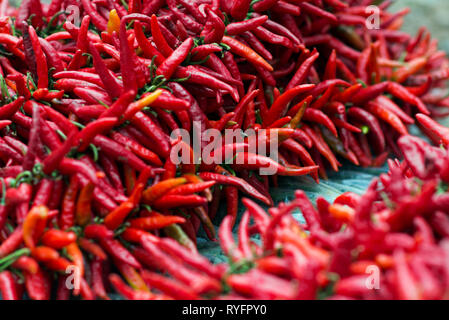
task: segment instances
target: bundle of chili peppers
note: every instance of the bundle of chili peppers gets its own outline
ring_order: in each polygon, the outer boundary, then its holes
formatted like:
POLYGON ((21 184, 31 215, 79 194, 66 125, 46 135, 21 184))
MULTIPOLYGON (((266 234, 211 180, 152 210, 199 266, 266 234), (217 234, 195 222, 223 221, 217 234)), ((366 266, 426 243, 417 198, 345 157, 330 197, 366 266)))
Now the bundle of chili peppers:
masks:
MULTIPOLYGON (((291 203, 283 203, 266 211, 249 199, 243 199, 246 209, 238 229, 238 242, 233 239, 231 217, 224 218, 219 232, 221 248, 229 258, 229 263, 216 265, 209 264, 207 259, 196 253, 192 253, 172 239, 162 239, 146 234, 133 238, 146 269, 140 273, 144 283, 166 298, 179 299, 197 299, 207 297, 218 299, 407 299, 448 299, 449 285, 449 152, 447 148, 434 147, 418 138, 406 134, 397 142, 405 158, 404 162, 389 160, 390 171, 372 182, 364 195, 360 196, 350 192, 341 194, 332 204, 320 196, 316 201, 316 207, 312 204, 303 191, 297 191, 291 203), (299 223, 292 214, 299 209, 305 218, 305 224, 299 223), (170 274, 164 278, 158 271, 170 274)), ((116 290, 128 299, 163 298, 159 295, 155 296, 142 289, 125 285, 117 275, 111 275, 116 290)), ((438 136, 443 139, 449 138, 448 131, 438 136)), ((424 114, 420 117, 429 121, 424 114)))
MULTIPOLYGON (((370 1, 309 0, 305 1, 262 0, 258 1, 160 0, 81 0, 81 6, 70 0, 53 0, 48 6, 37 0, 24 0, 19 8, 13 8, 4 0, 0 3, 0 163, 1 196, 0 217, 0 255, 1 285, 4 298, 19 298, 24 288, 31 299, 49 299, 56 280, 57 297, 107 298, 110 283, 123 295, 143 298, 188 297, 177 293, 178 283, 146 269, 167 271, 198 295, 222 292, 222 276, 228 272, 225 267, 212 267, 197 255, 189 256, 185 250, 196 252, 196 237, 201 226, 212 241, 217 237, 213 221, 220 204, 226 203, 228 214, 221 227, 225 229, 232 227, 237 217, 240 191, 269 206, 273 205, 268 188, 276 186, 278 175, 296 176, 310 174, 318 183, 319 175, 326 178, 326 167, 338 172, 340 157, 361 166, 382 165, 391 152, 401 156, 398 139, 408 134, 407 126, 419 119, 422 130, 436 142, 440 139, 429 117, 445 116, 449 101, 442 89, 449 76, 449 60, 424 28, 414 37, 399 31, 405 11, 393 14, 386 11, 392 1, 383 1, 378 5, 379 27, 367 28, 370 1), (242 163, 173 163, 170 154, 182 144, 190 159, 202 158, 184 141, 170 137, 177 128, 191 132, 199 125, 200 133, 208 129, 252 129, 266 132, 265 141, 270 145, 272 133, 278 137, 279 162, 251 151, 249 137, 241 143, 224 144, 222 148, 243 159, 242 163), (65 271, 76 267, 80 281, 72 288, 66 284, 70 277, 65 271), (258 172, 268 164, 275 166, 277 175, 266 176, 258 172), (134 289, 127 287, 119 277, 110 274, 110 269, 119 272, 134 289), (182 267, 188 261, 200 271, 182 267), (163 294, 151 294, 148 288, 158 288, 163 294), (185 257, 180 261, 160 254, 185 257), (175 239, 183 248, 176 246, 169 238, 175 239)), ((268 225, 256 225, 249 234, 279 222, 262 218, 268 225)), ((243 249, 245 257, 252 252, 250 246, 243 249)))

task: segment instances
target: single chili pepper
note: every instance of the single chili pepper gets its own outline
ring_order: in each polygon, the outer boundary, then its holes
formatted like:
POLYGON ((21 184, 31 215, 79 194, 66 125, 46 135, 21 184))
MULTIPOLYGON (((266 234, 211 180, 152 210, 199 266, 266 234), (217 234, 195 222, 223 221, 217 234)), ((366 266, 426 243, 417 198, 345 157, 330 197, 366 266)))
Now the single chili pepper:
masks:
POLYGON ((196 47, 191 50, 191 55, 195 60, 196 61, 200 61, 205 59, 211 54, 219 52, 222 52, 222 48, 218 45, 214 44, 204 44, 206 45, 201 45, 196 47))
POLYGON ((50 197, 53 187, 53 181, 45 178, 40 181, 39 185, 39 189, 37 191, 33 200, 33 205, 47 205, 50 199, 50 197))
POLYGON ((319 55, 319 54, 316 50, 310 54, 312 55, 304 61, 298 69, 293 77, 288 84, 286 88, 286 90, 288 90, 304 82, 305 78, 307 77, 314 62, 318 59, 319 55))
POLYGON ((25 280, 25 284, 27 292, 30 298, 34 300, 48 300, 50 297, 50 283, 47 273, 46 275, 40 267, 36 273, 24 272, 25 280))
POLYGON ((374 146, 379 153, 385 149, 385 137, 380 127, 378 120, 370 113, 362 109, 355 107, 353 107, 348 110, 348 116, 357 120, 363 123, 369 127, 372 134, 373 139, 375 139, 375 144, 374 146))
POLYGON ((185 219, 181 217, 177 216, 157 216, 155 217, 149 217, 137 218, 129 220, 131 228, 137 228, 147 230, 153 230, 160 229, 169 225, 176 223, 184 223, 185 219))
POLYGON ((174 194, 183 195, 187 195, 197 193, 199 193, 214 186, 216 182, 214 181, 206 181, 208 182, 204 182, 194 183, 182 185, 175 187, 166 193, 166 195, 176 195, 174 194))
POLYGON ((33 274, 37 272, 39 268, 39 266, 38 262, 34 259, 28 256, 24 255, 21 255, 16 261, 15 259, 14 263, 10 266, 16 269, 18 269, 22 271, 26 271, 33 274))
POLYGON ((274 44, 281 45, 285 47, 290 49, 294 48, 294 46, 292 42, 289 38, 282 35, 279 35, 270 31, 262 26, 260 26, 251 32, 257 37, 261 40, 274 44))
POLYGON ((429 111, 422 101, 411 93, 405 88, 401 85, 397 83, 393 82, 389 82, 388 85, 388 90, 391 94, 399 99, 401 99, 408 103, 409 103, 417 107, 421 114, 422 113, 428 115, 429 111))
POLYGON ((97 258, 102 261, 107 259, 107 255, 100 246, 93 242, 92 242, 85 238, 78 238, 78 243, 81 249, 82 249, 90 253, 97 258))
POLYGON ((58 259, 60 255, 59 254, 55 249, 48 247, 43 246, 39 246, 34 248, 33 248, 31 252, 32 256, 38 261, 41 262, 45 262, 58 259))
POLYGON ((376 98, 381 95, 388 89, 389 85, 385 82, 381 82, 381 83, 373 85, 367 88, 362 89, 352 97, 353 104, 360 105, 376 98))
POLYGON ((245 58, 251 63, 255 65, 259 66, 269 71, 273 71, 273 67, 261 57, 251 49, 235 39, 230 37, 224 36, 222 42, 229 46, 232 52, 245 58))
POLYGON ((318 134, 317 130, 314 130, 309 127, 304 125, 303 129, 313 142, 313 143, 320 153, 328 160, 332 167, 334 171, 338 171, 339 163, 332 152, 322 138, 320 134, 318 134))
POLYGON ((73 242, 68 245, 64 247, 67 252, 67 254, 73 263, 77 268, 80 277, 84 277, 84 262, 83 255, 81 251, 76 242, 73 242))
POLYGON ((234 186, 238 187, 242 191, 247 193, 251 195, 257 199, 268 205, 270 204, 270 200, 261 194, 252 186, 247 183, 242 179, 232 176, 227 176, 222 174, 209 172, 201 172, 199 175, 203 180, 207 181, 211 180, 216 182, 218 184, 222 184, 234 186))
POLYGON ((15 280, 10 271, 4 271, 0 272, 0 291, 3 299, 6 300, 19 300, 19 295, 17 291, 15 280))
POLYGON ((219 231, 219 237, 220 245, 224 253, 235 261, 240 258, 240 251, 237 251, 237 245, 236 245, 232 235, 232 224, 233 218, 230 214, 223 219, 223 220, 220 226, 219 231))
POLYGON ((367 106, 367 110, 374 115, 378 117, 391 125, 399 134, 404 135, 408 134, 408 130, 407 129, 398 116, 397 116, 392 112, 383 108, 378 104, 374 102, 370 102, 367 106))
POLYGON ((103 86, 108 93, 111 98, 117 97, 121 95, 123 90, 122 86, 118 83, 117 79, 113 76, 111 74, 106 65, 103 61, 96 47, 91 43, 89 43, 88 47, 93 59, 93 63, 96 71, 97 71, 103 85, 103 86))
POLYGON ((183 207, 196 207, 204 205, 208 202, 206 199, 200 196, 196 195, 165 195, 158 199, 153 202, 154 207, 161 209, 168 209, 180 206, 183 207))
POLYGON ((117 33, 119 32, 120 24, 120 18, 118 14, 116 9, 112 9, 109 13, 109 17, 107 25, 107 31, 110 35, 111 34, 115 31, 117 33))
POLYGON ((108 252, 111 256, 137 269, 141 269, 141 265, 127 249, 121 245, 119 241, 109 238, 100 238, 99 241, 104 250, 108 252))
POLYGON ((102 117, 102 118, 94 121, 90 123, 84 128, 79 132, 75 138, 76 144, 79 144, 79 151, 83 152, 93 141, 96 136, 103 133, 107 132, 114 126, 118 123, 117 118, 113 117, 102 117))
POLYGON ((262 168, 270 171, 272 170, 276 172, 280 175, 293 176, 305 175, 314 172, 318 169, 318 166, 302 167, 288 166, 286 167, 281 165, 270 158, 255 154, 249 153, 243 153, 244 164, 241 165, 242 168, 253 170, 262 168))
POLYGON ((318 123, 324 126, 331 131, 334 136, 338 137, 337 129, 336 128, 334 124, 330 118, 328 118, 326 114, 319 110, 309 108, 305 110, 303 118, 305 121, 309 121, 318 123))
POLYGON ((77 200, 75 212, 75 221, 77 225, 84 226, 89 223, 92 218, 92 214, 91 203, 93 199, 93 195, 95 186, 90 182, 81 189, 77 200))
POLYGON ((48 157, 44 159, 43 164, 43 169, 42 169, 44 173, 49 174, 58 168, 61 164, 65 156, 70 150, 73 147, 76 135, 76 131, 72 131, 69 135, 64 143, 57 149, 52 152, 48 157))
POLYGON ((77 238, 75 233, 71 232, 67 232, 56 229, 50 229, 43 234, 41 240, 44 245, 50 247, 57 249, 60 249, 68 245, 73 242, 75 242, 77 238))
POLYGON ((159 23, 157 17, 153 14, 151 17, 151 28, 153 39, 154 42, 158 50, 162 53, 164 57, 167 57, 171 55, 173 51, 174 50, 170 47, 162 34, 159 23))
POLYGON ((4 120, 8 120, 9 119, 22 107, 24 102, 25 102, 25 98, 23 97, 18 97, 16 100, 10 103, 5 105, 0 108, 0 119, 4 120))
MULTIPOLYGON (((146 231, 139 229, 129 227, 125 229, 125 230, 122 234, 123 238, 127 241, 132 242, 139 243, 141 242, 143 238, 148 238, 152 240, 152 241, 156 241, 157 237, 150 233, 146 231)), ((148 263, 147 258, 143 259, 141 254, 137 254, 136 257, 139 260, 143 260, 143 263, 147 265, 151 264, 152 263, 148 263)), ((139 250, 134 250, 133 253, 141 253, 141 251, 139 250)), ((155 216, 159 216, 161 214, 155 214, 155 216)), ((158 267, 154 265, 153 265, 156 269, 158 267)), ((153 211, 152 214, 154 213, 153 211)))
POLYGON ((185 184, 187 180, 184 178, 174 178, 172 179, 166 180, 159 183, 147 189, 143 192, 143 197, 142 199, 146 202, 150 204, 165 194, 172 189, 180 185, 185 184))
POLYGON ((122 203, 122 204, 109 214, 106 217, 104 222, 107 227, 112 230, 117 228, 135 207, 132 203, 128 202, 127 202, 122 203))
POLYGON ((170 54, 158 68, 156 71, 157 74, 164 76, 165 79, 169 80, 175 71, 175 70, 185 59, 189 53, 193 45, 193 39, 189 37, 189 38, 182 43, 178 48, 170 54))
POLYGON ((79 182, 77 177, 74 175, 70 177, 70 182, 68 186, 65 191, 62 202, 62 208, 58 223, 59 227, 63 230, 66 230, 74 225, 75 217, 75 199, 76 199, 79 187, 79 182))
POLYGON ((242 118, 244 114, 244 112, 247 108, 248 104, 257 96, 259 92, 258 88, 254 90, 250 91, 243 97, 235 108, 234 110, 235 114, 231 121, 237 122, 241 127, 242 123, 242 121, 237 121, 242 118))
POLYGON ((279 98, 275 100, 273 104, 269 110, 267 115, 265 116, 264 123, 265 126, 269 125, 281 116, 282 116, 287 112, 288 105, 293 98, 302 93, 312 90, 316 86, 312 84, 313 85, 300 85, 292 88, 286 91, 286 92, 279 96, 279 98))
POLYGON ((414 74, 418 72, 423 68, 425 67, 428 61, 428 57, 420 57, 418 58, 417 58, 407 62, 406 66, 400 68, 393 73, 392 78, 399 83, 402 83, 406 81, 409 76, 414 74))
POLYGON ((237 20, 243 20, 246 16, 250 7, 250 4, 251 2, 247 0, 243 1, 235 1, 231 7, 231 12, 230 12, 233 18, 237 20))
POLYGON ((44 261, 42 262, 46 268, 47 268, 51 271, 60 272, 65 272, 72 265, 70 261, 62 257, 60 257, 55 259, 44 261))
POLYGON ((104 282, 103 277, 104 269, 102 260, 101 260, 96 257, 91 261, 90 266, 90 270, 92 286, 92 290, 96 297, 98 297, 102 299, 109 300, 109 298, 106 291, 104 282))
POLYGON ((448 129, 432 119, 426 115, 422 114, 417 114, 416 117, 420 124, 424 127, 432 134, 436 137, 441 140, 444 145, 449 145, 449 133, 448 129))
POLYGON ((35 244, 35 239, 40 237, 39 233, 43 231, 37 228, 41 223, 47 220, 49 214, 48 209, 44 206, 34 206, 30 211, 24 221, 23 226, 23 240, 26 246, 30 248, 34 248, 35 244))

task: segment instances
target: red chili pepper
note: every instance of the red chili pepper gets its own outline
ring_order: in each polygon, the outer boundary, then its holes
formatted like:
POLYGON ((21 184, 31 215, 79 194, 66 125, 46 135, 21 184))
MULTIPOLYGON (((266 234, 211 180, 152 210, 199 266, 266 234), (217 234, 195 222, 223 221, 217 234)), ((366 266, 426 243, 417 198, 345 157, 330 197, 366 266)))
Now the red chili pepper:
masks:
POLYGON ((93 59, 93 63, 96 71, 97 71, 100 78, 103 86, 106 90, 111 98, 117 97, 121 95, 123 90, 122 86, 118 83, 117 79, 113 76, 111 74, 105 63, 103 61, 97 49, 93 44, 89 43, 88 47, 93 59))
MULTIPOLYGON (((90 253, 102 261, 107 259, 107 255, 106 254, 100 246, 90 241, 85 238, 79 238, 78 241, 80 247, 84 250, 90 253)), ((90 231, 88 231, 92 233, 94 232, 90 231)))
POLYGON ((109 238, 100 238, 99 241, 104 250, 108 252, 111 256, 129 265, 138 269, 141 269, 141 265, 127 249, 121 245, 119 241, 109 238))
POLYGON ((40 267, 36 273, 24 272, 26 289, 29 297, 34 300, 50 300, 50 280, 47 274, 46 275, 40 267))
POLYGON ((11 118, 23 105, 25 101, 24 97, 18 97, 16 100, 10 103, 5 105, 0 108, 0 119, 5 120, 7 120, 11 118))
POLYGON ((159 24, 157 17, 153 14, 151 17, 151 28, 153 39, 154 42, 158 50, 166 57, 170 56, 172 54, 173 50, 168 44, 161 32, 159 24))
POLYGON ((357 107, 353 107, 348 110, 348 116, 368 126, 375 142, 374 146, 378 152, 382 152, 385 148, 385 138, 384 134, 381 129, 378 121, 372 114, 357 107))
POLYGON ((302 93, 312 90, 316 86, 312 84, 313 85, 300 85, 292 88, 288 90, 277 98, 274 102, 269 110, 267 115, 265 116, 264 125, 266 126, 271 124, 277 119, 285 114, 287 110, 288 105, 293 98, 302 93))
POLYGON ((328 118, 326 114, 319 110, 314 109, 310 108, 307 108, 304 113, 303 119, 306 121, 309 121, 318 123, 324 126, 331 131, 334 136, 338 137, 338 135, 337 130, 334 124, 330 118, 328 118))
POLYGON ((19 300, 19 294, 18 294, 16 285, 15 280, 11 272, 9 271, 2 271, 4 272, 0 272, 0 290, 2 297, 2 299, 7 300, 19 300))
POLYGON ((420 124, 428 130, 428 132, 429 132, 440 140, 441 140, 444 145, 449 145, 449 129, 441 125, 437 122, 433 120, 426 115, 422 114, 417 114, 416 117, 420 124))
POLYGON ((179 47, 170 54, 158 68, 156 71, 157 74, 164 76, 165 79, 169 80, 175 71, 175 70, 185 59, 189 53, 193 45, 193 38, 189 38, 183 42, 179 47))
POLYGON ((422 101, 417 97, 411 93, 405 88, 401 85, 397 83, 393 82, 389 82, 388 85, 388 90, 391 94, 399 99, 401 99, 408 103, 409 103, 417 107, 420 112, 427 115, 430 113, 429 111, 422 101))
POLYGON ((184 223, 185 219, 181 217, 177 216, 156 216, 154 217, 145 217, 132 219, 129 221, 132 228, 137 228, 147 230, 155 230, 160 229, 169 225, 176 223, 184 223))

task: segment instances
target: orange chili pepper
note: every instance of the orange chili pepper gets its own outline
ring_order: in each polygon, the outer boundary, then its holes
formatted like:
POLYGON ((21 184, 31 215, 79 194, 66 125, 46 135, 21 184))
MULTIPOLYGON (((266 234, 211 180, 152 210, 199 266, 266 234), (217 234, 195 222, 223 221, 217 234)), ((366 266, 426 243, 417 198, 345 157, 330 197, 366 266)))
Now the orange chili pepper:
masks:
POLYGON ((81 251, 76 243, 72 243, 65 247, 67 251, 67 253, 71 260, 78 269, 79 273, 79 274, 82 278, 84 275, 84 264, 83 255, 81 251))
POLYGON ((26 246, 30 248, 35 248, 35 237, 39 237, 43 230, 37 230, 36 226, 37 227, 40 222, 46 222, 49 215, 49 211, 47 207, 42 205, 34 206, 29 212, 24 221, 23 226, 23 239, 26 246))
POLYGON ((405 82, 409 76, 415 74, 425 67, 428 61, 428 57, 419 57, 415 59, 414 59, 401 68, 400 68, 393 73, 392 78, 393 79, 398 82, 401 83, 405 82))
POLYGON ((258 54, 250 48, 239 41, 233 38, 227 36, 223 36, 222 42, 230 47, 232 52, 247 59, 251 63, 255 65, 263 68, 268 71, 273 71, 273 67, 264 59, 258 54))
POLYGON ((175 178, 162 181, 148 188, 144 191, 142 196, 145 203, 150 204, 164 195, 169 191, 174 188, 187 182, 186 178, 181 177, 179 178, 175 178))
POLYGON ((107 32, 111 35, 114 31, 118 33, 119 32, 120 24, 120 18, 117 13, 115 9, 114 9, 109 12, 109 19, 107 25, 107 32))
POLYGON ((54 260, 60 257, 58 251, 52 248, 44 246, 39 246, 34 248, 31 251, 31 255, 37 260, 41 262, 44 262, 54 260))
POLYGON ((347 205, 333 204, 329 206, 329 212, 335 219, 340 220, 347 222, 348 222, 352 221, 355 215, 355 210, 347 205))
POLYGON ((170 216, 160 215, 162 216, 147 217, 137 218, 129 220, 130 226, 133 228, 137 228, 147 230, 157 230, 173 224, 179 223, 180 224, 185 223, 185 218, 178 216, 170 216))
POLYGON ((92 218, 92 214, 91 205, 93 199, 93 195, 95 187, 90 181, 86 186, 82 188, 79 196, 77 202, 76 206, 75 219, 78 225, 84 226, 87 225, 92 218))

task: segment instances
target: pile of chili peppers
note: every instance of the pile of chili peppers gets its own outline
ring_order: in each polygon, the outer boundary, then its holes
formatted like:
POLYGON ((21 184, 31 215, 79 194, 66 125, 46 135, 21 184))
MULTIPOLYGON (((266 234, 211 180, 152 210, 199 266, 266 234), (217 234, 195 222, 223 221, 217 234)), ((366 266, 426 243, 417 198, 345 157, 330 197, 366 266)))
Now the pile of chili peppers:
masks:
MULTIPOLYGON (((123 296, 137 298, 194 298, 204 294, 220 296, 226 289, 244 297, 253 294, 244 284, 263 276, 253 269, 243 277, 230 275, 224 288, 223 275, 232 274, 227 266, 212 266, 196 253, 196 236, 201 226, 210 240, 217 238, 213 221, 220 205, 226 203, 228 215, 221 225, 221 241, 225 252, 232 257, 232 269, 243 270, 253 258, 275 249, 278 225, 296 225, 277 211, 288 213, 305 202, 302 192, 292 204, 272 210, 272 219, 253 203, 245 200, 252 217, 260 220, 249 229, 250 214, 244 215, 239 238, 259 233, 270 238, 262 247, 254 249, 248 240, 234 257, 229 233, 237 218, 240 191, 269 206, 273 205, 268 188, 277 185, 277 176, 310 175, 318 182, 328 167, 338 172, 340 158, 364 167, 382 165, 391 153, 401 157, 405 147, 399 143, 408 137, 408 126, 418 120, 422 131, 438 144, 443 129, 435 126, 432 119, 446 115, 449 101, 443 89, 449 74, 449 61, 424 27, 414 37, 399 31, 406 10, 394 14, 386 11, 391 1, 380 1, 378 28, 366 28, 371 0, 250 1, 190 0, 99 0, 89 1, 53 0, 48 6, 37 0, 23 0, 19 8, 11 8, 5 0, 0 3, 0 178, 2 185, 0 211, 0 286, 3 298, 20 298, 24 289, 30 299, 66 298, 76 296, 107 299, 111 283, 123 296), (169 154, 184 141, 169 138, 172 131, 181 128, 191 132, 199 122, 200 130, 265 129, 268 143, 272 134, 279 136, 279 162, 248 151, 248 141, 222 146, 245 159, 244 164, 173 164, 169 154), (80 276, 79 286, 67 287, 68 270, 75 267, 80 276), (276 166, 278 175, 265 177, 257 172, 268 163, 276 166), (166 271, 177 280, 169 280, 154 270, 166 271)), ((336 240, 324 237, 324 230, 334 232, 347 216, 323 228, 321 243, 310 242, 325 251, 332 250, 324 244, 346 246, 346 232, 337 233, 336 240)), ((302 298, 294 289, 262 297, 302 298)), ((321 275, 325 260, 310 268, 321 275)), ((286 264, 275 259, 282 276, 286 264)), ((272 279, 289 288, 287 279, 272 279)), ((189 146, 191 160, 198 157, 189 146)), ((272 287, 269 276, 262 282, 272 287)), ((320 288, 327 283, 323 277, 320 288)))
MULTIPOLYGON (((303 191, 297 191, 291 203, 283 203, 266 211, 249 199, 243 199, 246 209, 238 229, 238 243, 233 238, 231 217, 225 217, 219 232, 221 248, 229 258, 229 264, 212 265, 201 255, 190 252, 174 240, 166 238, 162 239, 143 234, 132 239, 147 270, 141 271, 141 283, 172 299, 200 299, 206 297, 217 299, 404 299, 449 299, 449 153, 446 142, 444 148, 434 147, 417 137, 406 135, 399 139, 398 145, 405 158, 404 162, 389 160, 390 171, 373 180, 365 194, 361 196, 350 192, 341 194, 332 204, 320 196, 316 201, 316 207, 312 204, 303 191), (302 225, 291 214, 300 209, 306 222, 302 225), (156 271, 169 274, 166 278, 156 271)), ((118 292, 128 299, 163 298, 136 287, 132 288, 124 283, 117 275, 111 275, 110 279, 118 292)), ((447 128, 444 134, 440 132, 439 137, 449 139, 449 132, 447 128)), ((426 121, 432 121, 424 115, 420 115, 426 121)))

